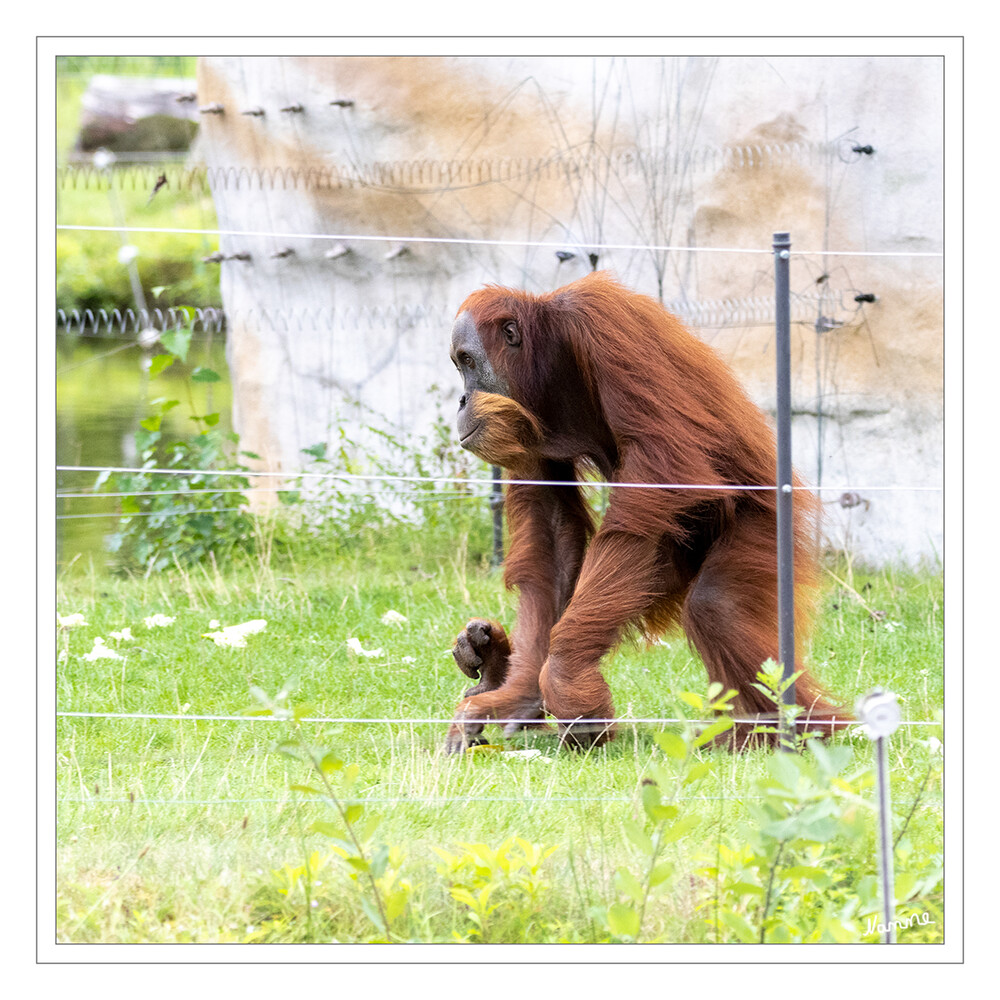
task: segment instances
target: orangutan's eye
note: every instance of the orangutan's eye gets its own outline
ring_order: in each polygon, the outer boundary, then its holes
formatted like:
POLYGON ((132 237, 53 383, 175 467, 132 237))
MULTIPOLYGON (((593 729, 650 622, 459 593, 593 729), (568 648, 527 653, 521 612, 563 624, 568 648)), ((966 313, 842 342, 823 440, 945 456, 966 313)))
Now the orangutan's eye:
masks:
POLYGON ((518 346, 521 342, 521 333, 515 320, 507 320, 502 327, 503 333, 507 344, 511 346, 518 346))

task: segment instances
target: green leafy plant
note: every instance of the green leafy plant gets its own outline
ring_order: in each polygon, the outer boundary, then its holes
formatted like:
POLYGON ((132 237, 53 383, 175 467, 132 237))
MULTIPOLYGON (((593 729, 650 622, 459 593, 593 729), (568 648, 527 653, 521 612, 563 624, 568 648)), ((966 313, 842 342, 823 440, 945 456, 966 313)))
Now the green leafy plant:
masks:
POLYGON ((307 766, 312 781, 292 784, 290 788, 299 794, 321 800, 331 807, 332 819, 314 820, 303 833, 304 862, 297 866, 285 866, 272 874, 287 899, 300 884, 307 932, 320 901, 315 892, 316 876, 333 858, 344 862, 350 878, 361 890, 357 901, 379 934, 374 940, 388 941, 397 940, 394 928, 407 912, 413 885, 401 875, 405 857, 401 849, 374 840, 381 817, 368 811, 351 793, 361 774, 357 763, 346 764, 335 752, 315 749, 300 738, 297 722, 311 712, 309 706, 290 707, 289 702, 290 684, 273 698, 258 688, 250 689, 259 706, 247 714, 266 715, 289 720, 293 726, 293 737, 278 743, 277 751, 307 766), (305 851, 304 833, 320 834, 331 844, 329 855, 305 851))
POLYGON ((489 544, 489 516, 483 482, 490 470, 458 445, 450 423, 441 415, 439 401, 437 416, 428 433, 418 438, 388 423, 384 417, 357 402, 331 426, 331 440, 301 449, 308 462, 295 490, 282 493, 282 501, 301 512, 301 521, 311 534, 332 541, 340 549, 352 549, 378 539, 389 530, 417 529, 427 544, 438 536, 473 535, 476 550, 486 554, 489 544))
MULTIPOLYGON (((237 460, 238 435, 221 430, 219 412, 199 412, 192 386, 206 386, 220 380, 219 374, 207 367, 195 367, 183 380, 190 420, 197 426, 194 435, 167 435, 164 420, 182 402, 162 396, 151 401, 152 411, 141 423, 134 437, 141 472, 101 472, 95 488, 121 494, 119 529, 108 539, 108 547, 125 566, 137 566, 155 573, 170 565, 195 563, 209 556, 224 557, 236 546, 246 546, 253 536, 253 522, 246 509, 249 481, 245 476, 213 474, 215 470, 247 471, 237 460), (165 470, 195 470, 193 474, 177 475, 165 470)), ((166 351, 151 358, 149 376, 152 381, 177 364, 183 365, 187 360, 192 333, 190 326, 166 332, 159 338, 166 351)))
POLYGON ((654 738, 665 758, 650 763, 640 786, 641 818, 623 821, 623 832, 638 853, 636 865, 620 866, 615 871, 614 884, 619 899, 605 908, 595 908, 590 915, 618 941, 639 941, 642 937, 649 905, 653 897, 673 882, 676 875, 676 863, 666 856, 667 848, 682 839, 699 822, 696 812, 682 812, 682 797, 711 772, 714 765, 712 759, 701 757, 700 752, 734 725, 728 715, 736 692, 731 690, 724 693, 721 684, 712 683, 705 698, 693 692, 684 692, 679 696, 703 717, 707 714, 720 716, 714 721, 700 727, 690 723, 679 733, 669 731, 657 734, 654 738))
MULTIPOLYGON (((872 929, 878 923, 881 905, 877 874, 860 868, 852 855, 856 844, 867 843, 864 867, 870 869, 874 852, 869 835, 873 810, 869 794, 873 779, 871 767, 852 768, 852 748, 809 739, 802 754, 775 753, 766 760, 765 774, 754 782, 748 793, 747 816, 736 837, 720 840, 713 856, 698 872, 713 882, 713 893, 699 905, 712 939, 751 943, 848 942, 879 939, 872 929)), ((896 903, 912 910, 922 898, 924 912, 940 912, 924 897, 933 896, 941 882, 940 859, 931 858, 928 863, 908 867, 896 880, 896 903)), ((921 931, 929 916, 919 922, 921 931)))
POLYGON ((543 896, 550 886, 541 873, 543 862, 558 850, 558 846, 536 845, 519 837, 511 837, 494 849, 483 843, 458 843, 463 853, 453 854, 437 847, 432 848, 444 862, 436 870, 447 880, 451 897, 465 907, 464 913, 472 926, 464 933, 454 932, 455 940, 490 942, 493 927, 493 914, 502 907, 502 919, 505 924, 517 926, 520 940, 530 940, 533 926, 539 922, 543 896))

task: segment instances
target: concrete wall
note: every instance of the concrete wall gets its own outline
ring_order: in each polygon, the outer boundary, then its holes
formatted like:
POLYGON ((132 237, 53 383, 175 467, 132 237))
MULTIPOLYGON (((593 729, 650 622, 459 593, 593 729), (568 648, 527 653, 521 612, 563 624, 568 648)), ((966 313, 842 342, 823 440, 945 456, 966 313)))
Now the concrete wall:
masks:
POLYGON ((826 491, 828 541, 872 561, 933 559, 941 550, 941 495, 933 492, 874 490, 878 486, 940 486, 942 474, 942 268, 938 254, 942 243, 942 63, 938 58, 274 58, 204 58, 199 65, 198 103, 224 110, 202 115, 200 154, 209 166, 221 229, 270 233, 376 235, 385 241, 289 239, 268 235, 222 237, 222 253, 250 255, 220 264, 239 431, 267 468, 295 469, 303 447, 333 439, 347 399, 417 435, 441 406, 452 412, 460 389, 447 357, 450 320, 466 293, 488 281, 548 291, 598 265, 635 288, 661 298, 731 362, 764 408, 773 406, 772 268, 770 254, 638 249, 647 245, 769 251, 773 231, 789 230, 796 250, 904 254, 872 257, 814 254, 793 258, 795 458, 807 480, 846 489, 826 491), (576 256, 560 261, 553 246, 400 243, 392 237, 444 237, 553 243, 576 256), (859 496, 841 504, 847 488, 859 496))

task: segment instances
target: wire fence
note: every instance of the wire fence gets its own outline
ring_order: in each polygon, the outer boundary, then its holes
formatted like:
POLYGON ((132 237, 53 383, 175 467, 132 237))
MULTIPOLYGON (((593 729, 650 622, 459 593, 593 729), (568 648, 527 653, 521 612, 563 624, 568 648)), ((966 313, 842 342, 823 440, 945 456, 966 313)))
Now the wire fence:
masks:
MULTIPOLYGON (((212 336, 237 323, 292 330, 371 327, 398 324, 443 327, 452 320, 449 311, 432 306, 380 306, 331 309, 256 309, 228 312, 219 307, 56 311, 57 328, 78 335, 125 337, 131 341, 104 356, 136 346, 149 348, 155 344, 155 334, 183 327, 212 336)), ((57 499, 123 499, 127 497, 179 497, 199 492, 242 495, 294 493, 306 482, 323 483, 375 503, 381 496, 363 485, 396 484, 414 487, 459 487, 463 493, 427 492, 426 488, 413 500, 481 499, 490 488, 515 485, 563 487, 564 481, 362 473, 240 469, 189 469, 104 465, 57 465, 57 473, 122 474, 213 478, 210 486, 197 484, 177 490, 57 490, 57 499), (220 488, 215 481, 228 477, 250 480, 277 480, 263 487, 220 488)), ((750 247, 713 247, 647 243, 579 243, 571 240, 479 239, 447 236, 313 233, 261 230, 167 228, 163 227, 60 225, 58 230, 134 234, 193 235, 326 241, 343 245, 351 243, 432 244, 474 247, 529 247, 564 251, 568 246, 582 252, 619 250, 674 251, 690 253, 772 255, 772 250, 750 247)), ((765 324, 775 319, 774 297, 755 297, 695 302, 683 299, 666 303, 666 307, 689 322, 702 326, 765 324)), ((860 294, 849 305, 842 292, 826 290, 792 295, 791 321, 814 321, 818 310, 859 309, 875 296, 860 294)), ((582 480, 575 485, 614 490, 776 491, 776 484, 603 482, 582 480)), ((861 492, 942 493, 943 486, 922 484, 783 486, 784 491, 801 490, 839 494, 842 507, 861 492)), ((231 512, 231 508, 186 508, 180 504, 170 511, 102 512, 56 515, 59 520, 136 516, 181 516, 231 512)), ((842 250, 793 250, 793 256, 942 258, 941 252, 842 250)), ((804 154, 808 150, 751 149, 726 151, 726 156, 743 165, 765 162, 769 157, 804 154)), ((102 178, 107 181, 112 172, 73 166, 61 171, 61 184, 102 178)), ((276 171, 256 176, 270 183, 331 178, 335 175, 276 171)), ((150 171, 134 167, 115 169, 116 183, 132 178, 148 181, 150 171)), ((413 163, 386 168, 413 177, 425 177, 428 164, 413 163)), ((458 164, 448 175, 453 178, 471 170, 470 164, 458 164)), ((245 253, 220 257, 220 262, 249 259, 245 253)), ((509 169, 542 169, 539 163, 522 163, 509 169)), ((203 168, 187 173, 211 178, 203 168)))
MULTIPOLYGON (((589 149, 541 157, 390 161, 310 167, 222 167, 175 161, 117 163, 112 167, 77 162, 57 168, 56 181, 60 191, 157 191, 163 184, 176 191, 211 193, 222 191, 325 191, 361 188, 416 195, 460 191, 478 186, 570 178, 578 186, 584 178, 613 175, 618 180, 670 173, 666 155, 658 150, 628 150, 612 155, 589 149)), ((495 488, 514 485, 618 490, 807 491, 839 494, 840 506, 855 506, 860 493, 942 493, 940 484, 901 484, 796 486, 792 484, 669 483, 527 480, 500 477, 434 476, 334 471, 182 468, 66 463, 55 466, 59 475, 186 477, 195 481, 178 489, 58 488, 57 502, 175 498, 171 509, 56 514, 57 521, 129 517, 182 517, 233 512, 230 506, 185 506, 183 497, 197 493, 247 497, 297 493, 307 482, 374 504, 399 498, 401 489, 409 502, 490 501, 495 488), (231 477, 256 485, 242 487, 218 486, 231 477)), ((137 235, 200 236, 227 243, 227 250, 201 259, 224 270, 253 266, 260 258, 328 266, 359 247, 388 247, 385 259, 395 259, 405 248, 422 246, 553 251, 562 263, 578 255, 595 265, 599 255, 616 252, 772 256, 772 249, 734 246, 688 246, 671 242, 586 240, 569 231, 559 240, 469 238, 449 235, 298 232, 272 229, 190 228, 58 224, 57 231, 113 234, 123 240, 137 235)), ((131 349, 152 350, 160 334, 183 328, 208 339, 237 327, 292 332, 412 327, 447 328, 453 317, 444 307, 379 305, 322 309, 294 308, 224 309, 220 307, 56 310, 56 329, 73 336, 127 340, 101 358, 131 349)), ((688 171, 771 168, 807 163, 851 162, 871 154, 872 149, 842 140, 832 143, 759 143, 695 149, 685 153, 688 171)), ((780 310, 771 296, 748 295, 722 299, 673 299, 663 304, 687 324, 703 329, 774 324, 780 310)), ((635 802, 635 795, 386 794, 365 792, 365 804, 459 805, 472 802, 509 803, 524 806, 635 802)), ((826 288, 791 294, 788 313, 791 323, 814 323, 817 333, 863 311, 876 297, 867 291, 826 288)), ((291 723, 281 715, 88 711, 59 709, 54 718, 66 723, 147 721, 192 724, 291 723)), ((96 789, 94 795, 60 795, 59 804, 222 807, 285 804, 291 795, 255 798, 103 796, 96 789)), ((307 725, 397 728, 454 726, 454 717, 312 715, 294 720, 307 725)), ((940 260, 942 252, 905 249, 866 250, 817 248, 793 251, 793 257, 828 260, 897 258, 940 260)), ((667 715, 586 719, 587 726, 628 728, 709 725, 717 720, 667 715)), ((822 728, 860 735, 854 719, 804 720, 798 721, 796 730, 822 728)), ((783 714, 733 718, 736 725, 781 726, 783 714)), ((749 799, 736 788, 727 794, 686 796, 695 801, 739 802, 749 799)), ((906 719, 897 724, 916 735, 941 724, 938 720, 906 719)), ((538 718, 487 719, 490 724, 537 725, 538 718)), ((349 115, 351 101, 333 101, 326 112, 349 115)), ((198 108, 200 114, 219 114, 221 106, 198 108)), ((239 114, 265 115, 264 109, 239 109, 239 114)), ((66 373, 89 363, 90 359, 63 367, 66 373)), ((570 725, 580 720, 546 720, 570 725)))
MULTIPOLYGON (((583 242, 571 237, 560 241, 544 240, 476 238, 445 236, 372 234, 334 234, 326 232, 296 232, 276 230, 211 229, 130 226, 103 226, 58 224, 56 230, 140 234, 224 236, 283 240, 292 239, 361 243, 374 242, 400 245, 419 244, 453 245, 471 247, 507 247, 548 249, 557 251, 572 247, 582 252, 619 250, 752 255, 771 257, 772 251, 758 247, 695 246, 682 244, 589 241, 583 242)), ((792 257, 920 258, 942 259, 944 251, 884 250, 841 250, 820 248, 816 249, 796 249, 791 252, 792 257)))
MULTIPOLYGON (((297 166, 210 165, 195 163, 117 163, 111 168, 90 162, 74 162, 57 168, 56 181, 60 190, 149 190, 162 178, 176 190, 207 193, 219 190, 280 190, 301 191, 376 187, 382 190, 411 193, 450 192, 487 185, 553 179, 615 176, 619 179, 639 178, 665 173, 672 168, 673 157, 660 150, 634 148, 612 152, 592 148, 582 151, 566 150, 547 156, 496 157, 453 159, 420 159, 297 166)), ((865 155, 854 143, 801 142, 797 143, 756 143, 703 147, 687 152, 687 167, 691 172, 731 169, 778 168, 794 164, 817 164, 838 158, 847 163, 865 155)), ((140 159, 127 152, 124 159, 140 159)), ((206 106, 201 113, 214 113, 206 106)))
MULTIPOLYGON (((224 310, 220 307, 149 309, 61 309, 56 312, 56 329, 72 336, 130 339, 129 346, 156 346, 150 334, 185 328, 200 336, 223 333, 235 327, 253 330, 275 330, 298 332, 358 331, 414 327, 447 329, 455 318, 447 308, 400 304, 331 308, 257 308, 224 310)), ((774 322, 774 301, 766 296, 747 296, 722 299, 677 299, 664 301, 665 308, 690 326, 700 329, 759 326, 774 322)), ((815 324, 818 315, 839 316, 854 314, 873 297, 867 294, 838 290, 821 293, 803 292, 793 295, 791 314, 793 322, 815 324)))

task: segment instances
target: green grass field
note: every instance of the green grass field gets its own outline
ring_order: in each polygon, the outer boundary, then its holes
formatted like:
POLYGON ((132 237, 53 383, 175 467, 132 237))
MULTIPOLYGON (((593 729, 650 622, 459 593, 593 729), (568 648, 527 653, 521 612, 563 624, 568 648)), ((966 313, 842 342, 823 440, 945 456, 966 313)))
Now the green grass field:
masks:
MULTIPOLYGON (((632 939, 627 909, 636 888, 619 869, 648 874, 650 820, 643 810, 643 783, 652 774, 682 820, 653 860, 667 864, 645 889, 638 940, 679 942, 755 940, 763 915, 763 879, 768 883, 767 911, 786 919, 766 940, 863 940, 876 861, 870 743, 858 733, 837 738, 854 753, 837 814, 855 824, 850 835, 789 840, 781 865, 750 870, 740 857, 775 754, 695 749, 681 766, 653 738, 662 725, 621 725, 617 740, 587 755, 566 750, 545 734, 507 739, 506 749, 539 749, 537 756, 487 750, 451 757, 441 752, 445 726, 424 720, 447 719, 467 684, 448 652, 455 635, 469 616, 486 614, 510 622, 513 599, 485 563, 486 514, 480 529, 453 548, 444 533, 402 529, 358 539, 348 549, 298 542, 240 558, 228 568, 196 567, 142 579, 74 568, 58 581, 58 611, 87 621, 59 631, 56 701, 61 712, 234 717, 255 706, 254 687, 273 696, 286 687, 307 720, 61 717, 57 729, 58 847, 57 938, 75 942, 459 941, 592 942, 632 939), (360 861, 347 861, 330 824, 340 822, 332 802, 292 785, 321 787, 319 772, 277 748, 293 737, 358 767, 324 772, 341 804, 356 803, 352 826, 366 842, 360 861), (203 633, 261 617, 268 624, 241 649, 216 646, 203 633), (809 896, 808 890, 820 869, 833 874, 833 888, 809 896), (122 657, 87 660, 97 636, 122 657), (720 892, 730 900, 728 923, 716 919, 720 892), (382 654, 371 658, 351 651, 349 638, 382 654), (154 613, 175 618, 166 628, 143 624, 154 613), (378 903, 391 908, 390 934, 379 923, 378 903), (832 898, 840 908, 835 921, 817 914, 832 898), (388 610, 406 617, 403 624, 382 623, 388 610), (132 640, 110 638, 128 626, 132 640)), ((810 658, 824 681, 847 701, 878 685, 898 693, 906 720, 931 720, 942 704, 942 581, 938 572, 861 573, 839 564, 828 578, 810 658)), ((942 940, 940 728, 904 727, 891 740, 891 763, 897 831, 907 823, 895 859, 903 912, 934 914, 933 924, 901 930, 901 940, 942 940)), ((681 636, 648 648, 626 644, 606 665, 619 717, 699 717, 682 692, 706 692, 704 671, 681 636)))

